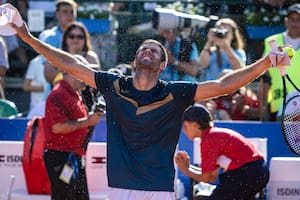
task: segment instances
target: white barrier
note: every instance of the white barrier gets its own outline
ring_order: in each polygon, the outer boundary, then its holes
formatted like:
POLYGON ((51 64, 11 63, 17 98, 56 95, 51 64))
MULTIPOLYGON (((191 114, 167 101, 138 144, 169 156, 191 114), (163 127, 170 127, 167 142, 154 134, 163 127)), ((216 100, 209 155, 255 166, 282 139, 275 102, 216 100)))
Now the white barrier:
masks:
MULTIPOLYGON (((41 200, 50 200, 50 195, 30 195, 27 193, 25 181, 23 172, 22 163, 23 146, 23 142, 19 141, 0 141, 0 200, 8 200, 10 195, 10 200, 34 200, 32 199, 41 200), (12 189, 10 186, 13 180, 12 189), (8 194, 11 192, 11 195, 8 194)), ((90 195, 90 200, 102 200, 107 199, 109 188, 107 185, 106 164, 106 143, 93 142, 88 145, 87 156, 87 174, 88 184, 90 195)))
POLYGON ((267 162, 267 138, 264 138, 254 137, 252 138, 247 138, 254 146, 258 151, 262 153, 266 162, 267 162))
POLYGON ((193 161, 195 165, 200 166, 201 166, 201 138, 194 138, 193 141, 193 161))
POLYGON ((300 157, 272 157, 270 163, 270 180, 267 187, 267 194, 268 200, 300 200, 300 171, 299 173, 300 165, 300 157))

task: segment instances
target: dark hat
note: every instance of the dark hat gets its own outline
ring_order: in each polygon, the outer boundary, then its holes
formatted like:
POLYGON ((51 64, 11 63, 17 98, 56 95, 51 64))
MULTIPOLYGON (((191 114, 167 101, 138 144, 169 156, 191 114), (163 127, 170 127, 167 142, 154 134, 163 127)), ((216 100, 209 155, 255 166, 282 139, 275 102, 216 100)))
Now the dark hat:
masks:
POLYGON ((204 106, 200 104, 195 104, 195 105, 188 107, 185 111, 183 115, 183 121, 197 122, 200 126, 207 124, 212 121, 212 117, 211 114, 208 109, 204 106))
POLYGON ((296 13, 300 14, 300 3, 296 3, 288 7, 287 11, 287 15, 291 15, 290 14, 295 12, 296 13))

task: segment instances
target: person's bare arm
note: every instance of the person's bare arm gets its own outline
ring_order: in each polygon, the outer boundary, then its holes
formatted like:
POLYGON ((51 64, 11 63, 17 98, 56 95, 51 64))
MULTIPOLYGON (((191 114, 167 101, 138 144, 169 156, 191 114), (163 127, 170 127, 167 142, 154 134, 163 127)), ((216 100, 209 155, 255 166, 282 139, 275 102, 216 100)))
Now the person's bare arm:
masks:
POLYGON ((202 172, 201 168, 196 167, 192 165, 190 165, 190 167, 186 169, 183 173, 187 176, 191 178, 196 181, 201 182, 212 183, 216 181, 218 177, 218 169, 215 170, 207 173, 202 173, 202 172))
POLYGON ((45 78, 48 82, 52 84, 57 74, 61 72, 60 70, 59 70, 49 62, 47 61, 45 61, 44 66, 44 74, 45 78))
POLYGON ((206 173, 202 173, 202 169, 193 165, 190 164, 190 159, 186 151, 178 151, 175 156, 175 161, 179 169, 187 176, 199 182, 211 182, 211 183, 216 181, 218 176, 218 167, 216 170, 206 173))
POLYGON ((52 128, 52 132, 55 134, 67 134, 79 129, 88 127, 96 125, 99 121, 101 117, 103 114, 103 112, 97 112, 90 115, 86 118, 79 119, 77 120, 70 120, 63 123, 58 123, 53 125, 52 128))
POLYGON ((199 58, 199 65, 202 66, 200 67, 204 69, 208 67, 209 65, 211 54, 211 46, 212 46, 211 42, 207 42, 201 51, 199 58))
POLYGON ((75 59, 72 55, 57 48, 51 46, 43 42, 36 38, 30 33, 28 27, 24 22, 21 27, 17 27, 14 23, 9 24, 16 30, 18 36, 26 43, 30 46, 36 51, 43 56, 55 66, 61 70, 67 72, 71 74, 75 77, 81 80, 92 87, 97 87, 94 79, 94 75, 95 71, 89 68, 77 59, 75 59))
POLYGON ((213 38, 214 34, 212 30, 213 29, 210 29, 207 35, 207 41, 202 50, 201 51, 199 59, 199 63, 200 65, 203 69, 208 67, 209 65, 211 53, 211 49, 214 44, 213 43, 213 38))
POLYGON ((214 36, 214 41, 217 46, 227 55, 229 63, 232 69, 238 69, 244 66, 244 65, 240 59, 236 54, 231 46, 231 42, 233 42, 229 39, 229 35, 226 35, 226 36, 222 38, 214 36))
POLYGON ((199 72, 198 65, 198 63, 194 61, 190 61, 192 62, 187 63, 189 62, 179 62, 179 64, 177 66, 178 70, 186 74, 187 74, 197 77, 199 72))
POLYGON ((36 86, 32 85, 32 80, 30 79, 25 79, 24 82, 23 86, 23 90, 29 92, 43 92, 44 90, 44 86, 36 86))
MULTIPOLYGON (((216 80, 198 83, 196 94, 194 98, 195 101, 199 101, 219 96, 229 94, 234 91, 247 84, 255 79, 263 73, 271 66, 271 62, 268 56, 265 57, 260 59, 254 63, 246 67, 236 70, 221 78, 216 80)), ((277 63, 280 63, 280 59, 279 62, 277 63)))
POLYGON ((230 46, 226 46, 228 47, 224 47, 223 49, 228 58, 230 65, 234 70, 237 69, 244 67, 244 65, 234 51, 230 46))

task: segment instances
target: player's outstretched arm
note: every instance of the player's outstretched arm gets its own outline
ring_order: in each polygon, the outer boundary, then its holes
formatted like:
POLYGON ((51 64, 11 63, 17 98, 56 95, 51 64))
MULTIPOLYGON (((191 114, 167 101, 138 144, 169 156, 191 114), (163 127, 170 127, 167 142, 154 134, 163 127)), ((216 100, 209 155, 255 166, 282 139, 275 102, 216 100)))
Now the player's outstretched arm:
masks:
MULTIPOLYGON (((246 85, 257 78, 265 72, 268 68, 272 66, 272 56, 274 56, 274 52, 268 55, 249 65, 243 68, 235 70, 232 72, 224 76, 219 79, 200 83, 198 85, 195 97, 195 101, 199 101, 215 97, 229 94, 233 92, 241 87, 246 85)), ((287 54, 282 54, 279 52, 275 52, 276 56, 277 66, 285 66, 287 63, 287 59, 289 59, 287 54)))
POLYGON ((56 67, 63 71, 71 74, 77 78, 81 80, 92 87, 96 87, 94 79, 94 70, 90 69, 77 59, 74 58, 73 55, 59 49, 51 46, 41 41, 33 36, 30 32, 25 22, 24 22, 22 26, 20 27, 12 23, 9 24, 16 30, 18 36, 26 43, 30 46, 36 51, 43 56, 56 67))

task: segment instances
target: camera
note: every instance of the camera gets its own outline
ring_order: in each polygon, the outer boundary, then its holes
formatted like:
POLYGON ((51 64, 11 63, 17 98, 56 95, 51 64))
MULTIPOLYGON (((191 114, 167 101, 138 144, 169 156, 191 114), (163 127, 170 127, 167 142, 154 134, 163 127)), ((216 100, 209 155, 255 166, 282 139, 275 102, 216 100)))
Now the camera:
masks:
POLYGON ((152 25, 154 29, 172 29, 179 28, 179 29, 192 27, 193 28, 204 28, 213 27, 213 26, 218 19, 219 19, 218 16, 213 16, 207 17, 199 15, 195 15, 179 12, 171 9, 163 8, 156 8, 153 13, 152 20, 152 25))
POLYGON ((214 32, 215 36, 219 37, 220 38, 224 38, 227 34, 228 30, 224 28, 213 28, 212 31, 214 32))
POLYGON ((102 95, 100 95, 99 97, 98 95, 98 99, 97 97, 94 105, 94 112, 104 112, 105 114, 106 107, 106 103, 102 95))

